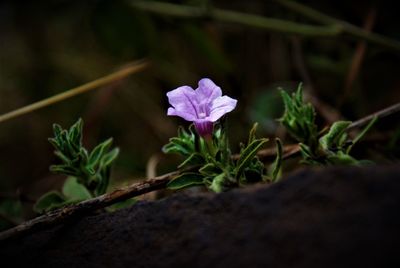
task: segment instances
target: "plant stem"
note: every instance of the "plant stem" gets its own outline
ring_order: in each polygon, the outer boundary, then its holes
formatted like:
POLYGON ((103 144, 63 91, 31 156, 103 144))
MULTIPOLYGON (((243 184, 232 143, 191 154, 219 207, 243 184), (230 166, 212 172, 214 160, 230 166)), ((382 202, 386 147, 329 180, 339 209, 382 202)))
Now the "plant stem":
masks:
POLYGON ((361 28, 344 21, 335 18, 318 11, 302 4, 298 2, 290 0, 273 0, 277 3, 285 7, 306 17, 320 23, 327 25, 340 27, 343 32, 348 34, 353 37, 358 39, 363 40, 395 50, 400 51, 400 43, 399 41, 382 36, 381 35, 372 33, 367 30, 361 28))
POLYGON ((34 111, 64 100, 100 87, 110 83, 124 78, 134 73, 144 70, 150 64, 146 61, 142 60, 134 63, 126 67, 111 74, 74 88, 48 98, 12 111, 2 115, 0 115, 0 123, 11 119, 34 111))
POLYGON ((154 1, 136 1, 131 3, 132 7, 157 14, 185 18, 213 19, 217 21, 233 23, 251 27, 259 28, 270 31, 288 34, 294 34, 304 36, 335 36, 341 33, 341 28, 335 25, 333 26, 316 26, 305 24, 301 24, 285 20, 271 18, 267 18, 262 16, 233 11, 229 11, 221 9, 208 7, 199 7, 167 3, 154 1))
POLYGON ((400 102, 393 105, 374 113, 355 121, 347 128, 348 130, 356 128, 362 126, 366 124, 376 117, 378 119, 386 117, 395 113, 400 112, 400 102))
POLYGON ((25 234, 30 232, 60 223, 65 222, 75 217, 84 215, 88 213, 111 205, 118 202, 153 191, 165 188, 169 181, 181 173, 186 172, 199 167, 193 167, 181 171, 177 171, 165 174, 154 178, 148 179, 142 181, 100 196, 80 202, 80 203, 60 208, 26 222, 0 233, 0 241, 25 234))

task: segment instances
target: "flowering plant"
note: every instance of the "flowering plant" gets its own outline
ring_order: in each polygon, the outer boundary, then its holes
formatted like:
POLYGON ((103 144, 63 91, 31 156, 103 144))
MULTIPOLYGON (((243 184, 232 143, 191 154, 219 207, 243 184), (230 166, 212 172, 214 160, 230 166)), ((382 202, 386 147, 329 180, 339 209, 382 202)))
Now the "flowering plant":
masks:
MULTIPOLYGON (((188 86, 180 87, 167 93, 171 106, 166 114, 180 117, 194 123, 186 130, 180 126, 178 130, 178 136, 170 139, 169 143, 162 148, 165 153, 177 153, 185 157, 179 168, 189 165, 195 165, 199 167, 193 172, 186 172, 173 179, 167 186, 173 190, 195 185, 205 185, 210 189, 216 192, 220 192, 252 182, 264 181, 272 177, 265 175, 264 164, 257 158, 257 153, 269 139, 255 137, 257 124, 251 129, 247 143, 241 145, 240 155, 237 159, 233 159, 229 147, 225 121, 223 116, 236 108, 237 100, 227 96, 222 96, 221 88, 208 78, 199 80, 198 88, 194 90, 188 86)), ((278 173, 275 169, 271 174, 274 180, 278 173)), ((275 168, 280 168, 280 164, 276 164, 275 168)), ((281 158, 275 161, 280 162, 281 158)))

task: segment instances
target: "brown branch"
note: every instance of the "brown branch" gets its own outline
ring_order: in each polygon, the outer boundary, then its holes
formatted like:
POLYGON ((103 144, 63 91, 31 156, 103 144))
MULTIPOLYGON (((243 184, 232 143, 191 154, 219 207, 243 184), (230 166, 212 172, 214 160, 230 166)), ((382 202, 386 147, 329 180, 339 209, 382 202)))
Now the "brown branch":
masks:
MULTIPOLYGON (((157 177, 145 180, 100 196, 80 202, 76 204, 67 206, 50 212, 7 230, 0 233, 0 241, 15 237, 54 225, 88 213, 111 205, 118 202, 153 191, 165 188, 168 182, 183 171, 177 171, 169 173, 157 177)), ((184 170, 184 171, 188 171, 188 169, 184 170)))
POLYGON ((347 129, 349 130, 352 129, 365 125, 371 120, 375 117, 376 117, 379 119, 389 116, 396 113, 400 112, 400 102, 393 105, 379 111, 371 114, 358 120, 353 122, 347 129))

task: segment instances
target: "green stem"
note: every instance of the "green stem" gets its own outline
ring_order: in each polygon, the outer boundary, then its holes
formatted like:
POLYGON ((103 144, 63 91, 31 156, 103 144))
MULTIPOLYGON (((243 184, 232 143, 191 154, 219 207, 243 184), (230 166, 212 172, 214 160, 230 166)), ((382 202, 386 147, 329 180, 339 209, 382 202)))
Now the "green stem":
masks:
POLYGON ((277 3, 289 9, 317 22, 327 25, 339 27, 342 29, 343 33, 346 33, 355 38, 363 40, 385 47, 395 50, 400 50, 400 43, 399 41, 388 38, 381 35, 372 33, 361 28, 351 24, 345 21, 340 20, 330 16, 297 2, 290 0, 273 0, 277 3))
POLYGON ((180 5, 154 1, 136 1, 131 3, 131 6, 137 9, 157 14, 185 18, 195 18, 202 19, 210 18, 217 21, 233 23, 251 27, 259 28, 270 31, 288 34, 294 34, 304 36, 338 36, 341 32, 341 28, 337 26, 316 26, 305 24, 301 24, 285 20, 271 18, 267 18, 262 16, 233 11, 229 11, 217 8, 203 7, 199 7, 184 5, 180 5))

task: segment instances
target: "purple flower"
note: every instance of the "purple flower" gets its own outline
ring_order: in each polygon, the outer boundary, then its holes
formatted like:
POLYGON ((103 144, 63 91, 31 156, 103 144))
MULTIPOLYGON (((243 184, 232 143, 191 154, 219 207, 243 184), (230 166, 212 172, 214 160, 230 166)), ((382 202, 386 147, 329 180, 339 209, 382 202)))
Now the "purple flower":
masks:
POLYGON ((195 127, 198 133, 203 137, 209 137, 212 135, 213 127, 213 123, 215 122, 227 113, 232 111, 236 106, 237 102, 238 101, 227 96, 222 96, 221 88, 215 85, 213 81, 207 78, 203 78, 198 82, 198 87, 195 91, 189 86, 181 86, 167 93, 167 96, 172 107, 168 108, 167 116, 178 116, 188 121, 194 122, 195 127))

